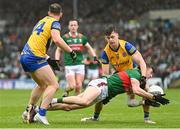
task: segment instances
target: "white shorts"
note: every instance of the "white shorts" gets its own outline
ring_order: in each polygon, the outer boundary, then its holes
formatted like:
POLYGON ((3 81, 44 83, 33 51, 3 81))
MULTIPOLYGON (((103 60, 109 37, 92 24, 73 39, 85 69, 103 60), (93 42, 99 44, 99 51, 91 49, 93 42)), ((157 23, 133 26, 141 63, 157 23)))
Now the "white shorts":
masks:
POLYGON ((66 76, 71 75, 80 74, 84 75, 85 73, 85 65, 75 65, 73 66, 65 66, 65 74, 66 76))
POLYGON ((101 92, 99 96, 93 101, 93 103, 97 103, 103 100, 107 97, 108 97, 108 92, 107 79, 105 78, 101 79, 96 79, 89 82, 88 87, 92 86, 96 88, 98 89, 96 90, 99 90, 101 92))
POLYGON ((89 79, 94 78, 98 78, 99 76, 99 70, 97 69, 87 69, 87 78, 89 79))

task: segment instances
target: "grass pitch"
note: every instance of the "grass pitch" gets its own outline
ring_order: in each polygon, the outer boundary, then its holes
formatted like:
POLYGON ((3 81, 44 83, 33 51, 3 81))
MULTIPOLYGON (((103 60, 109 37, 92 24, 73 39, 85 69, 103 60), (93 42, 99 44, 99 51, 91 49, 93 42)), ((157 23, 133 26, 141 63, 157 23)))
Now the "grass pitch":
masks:
MULTIPOLYGON (((171 104, 164 106, 159 107, 161 108, 151 108, 150 118, 158 123, 154 125, 148 125, 143 122, 143 113, 141 107, 131 108, 127 107, 126 103, 127 99, 125 94, 122 94, 112 100, 108 105, 104 106, 103 110, 100 117, 100 121, 96 122, 89 122, 85 123, 80 121, 81 118, 90 116, 93 114, 93 110, 94 106, 84 109, 67 112, 63 111, 50 111, 46 114, 51 125, 47 126, 42 125, 37 123, 35 124, 27 124, 23 123, 21 118, 21 114, 24 110, 28 101, 30 94, 31 90, 0 90, 0 128, 180 128, 180 89, 170 89, 166 91, 166 97, 170 100, 171 104)), ((57 92, 56 96, 61 96, 61 92, 57 92)))

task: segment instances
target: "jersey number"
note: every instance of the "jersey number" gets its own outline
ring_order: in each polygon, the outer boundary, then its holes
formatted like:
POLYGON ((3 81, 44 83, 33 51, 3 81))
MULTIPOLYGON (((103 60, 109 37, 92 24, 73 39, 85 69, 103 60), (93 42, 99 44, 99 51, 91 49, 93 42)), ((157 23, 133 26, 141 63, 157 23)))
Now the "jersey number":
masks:
POLYGON ((41 32, 43 32, 43 28, 45 24, 45 22, 41 23, 40 25, 36 26, 35 27, 33 31, 33 32, 36 31, 37 31, 37 35, 40 35, 41 32))

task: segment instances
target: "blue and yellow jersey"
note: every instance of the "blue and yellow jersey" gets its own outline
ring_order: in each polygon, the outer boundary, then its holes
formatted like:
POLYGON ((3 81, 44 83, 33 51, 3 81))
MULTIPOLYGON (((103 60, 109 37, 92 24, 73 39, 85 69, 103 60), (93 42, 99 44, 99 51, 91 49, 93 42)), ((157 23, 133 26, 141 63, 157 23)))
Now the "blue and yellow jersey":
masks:
POLYGON ((116 71, 123 71, 129 69, 133 69, 134 66, 135 68, 135 64, 134 64, 131 56, 136 52, 136 48, 131 44, 128 42, 124 40, 119 40, 119 45, 120 43, 118 50, 116 51, 112 50, 110 46, 108 45, 110 44, 107 44, 103 52, 101 57, 102 59, 102 64, 111 64, 116 71))
POLYGON ((23 50, 23 52, 30 53, 31 53, 38 57, 43 57, 45 56, 48 49, 50 45, 51 41, 51 31, 52 29, 56 29, 60 31, 61 27, 59 21, 52 17, 48 16, 45 17, 38 22, 35 26, 30 37, 27 42, 27 46, 26 44, 23 50))

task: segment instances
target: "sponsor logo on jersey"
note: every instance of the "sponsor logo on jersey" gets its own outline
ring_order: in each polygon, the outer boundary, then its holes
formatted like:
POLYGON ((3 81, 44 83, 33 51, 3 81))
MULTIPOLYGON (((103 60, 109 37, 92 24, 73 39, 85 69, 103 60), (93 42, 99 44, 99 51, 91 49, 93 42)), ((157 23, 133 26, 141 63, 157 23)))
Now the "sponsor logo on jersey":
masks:
POLYGON ((82 51, 83 49, 83 45, 81 44, 71 44, 69 45, 73 50, 78 51, 82 51))
POLYGON ((67 40, 68 44, 69 43, 73 41, 70 39, 67 40))

